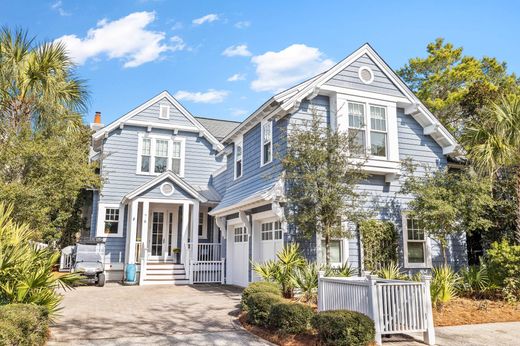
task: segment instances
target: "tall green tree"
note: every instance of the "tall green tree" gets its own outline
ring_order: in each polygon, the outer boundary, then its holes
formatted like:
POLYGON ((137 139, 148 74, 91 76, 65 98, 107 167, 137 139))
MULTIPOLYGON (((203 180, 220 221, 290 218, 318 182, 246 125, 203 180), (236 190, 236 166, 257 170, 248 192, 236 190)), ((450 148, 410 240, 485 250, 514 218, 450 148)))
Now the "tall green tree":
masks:
POLYGON ((73 65, 63 45, 58 43, 36 43, 22 30, 14 31, 4 28, 0 33, 0 200, 14 205, 13 218, 19 222, 25 222, 38 232, 32 234, 37 238, 49 240, 59 239, 63 230, 73 213, 76 199, 81 189, 98 185, 98 179, 88 161, 90 131, 82 122, 81 112, 85 111, 87 100, 87 91, 84 82, 76 77, 73 65))
POLYGON ((520 135, 520 96, 515 95, 511 95, 507 97, 502 97, 499 102, 495 103, 488 107, 488 117, 479 121, 475 121, 467 128, 463 137, 463 141, 468 149, 468 156, 476 169, 484 175, 495 180, 501 176, 511 171, 515 172, 515 181, 514 188, 516 196, 516 225, 515 238, 516 242, 520 244, 520 135))
POLYGON ((414 197, 409 203, 408 207, 412 217, 419 219, 428 236, 433 239, 440 245, 445 265, 447 265, 447 258, 446 251, 450 237, 462 232, 470 233, 477 230, 485 230, 491 227, 492 223, 488 216, 488 212, 494 205, 491 189, 490 181, 481 178, 469 169, 453 171, 447 169, 431 171, 424 167, 425 174, 416 174, 418 167, 410 163, 406 163, 406 178, 401 190, 402 194, 408 194, 414 197))
POLYGON ((447 128, 457 135, 462 133, 468 121, 478 121, 486 118, 485 107, 500 98, 500 96, 512 93, 520 93, 519 81, 515 74, 509 74, 507 70, 507 64, 491 57, 484 57, 480 59, 471 56, 463 55, 463 47, 456 47, 452 44, 445 42, 441 37, 427 45, 427 56, 411 58, 407 64, 397 72, 422 101, 441 121, 447 128))
POLYGON ((365 161, 364 154, 360 154, 359 146, 355 143, 355 136, 350 136, 345 132, 332 129, 324 123, 325 116, 317 110, 312 110, 312 120, 302 122, 291 127, 288 137, 286 154, 281 158, 287 191, 288 218, 304 236, 310 237, 316 235, 317 241, 323 238, 325 243, 326 263, 330 264, 330 243, 333 238, 342 238, 350 235, 347 224, 355 224, 365 216, 362 206, 364 199, 362 194, 356 189, 356 185, 366 176, 360 168, 365 161))

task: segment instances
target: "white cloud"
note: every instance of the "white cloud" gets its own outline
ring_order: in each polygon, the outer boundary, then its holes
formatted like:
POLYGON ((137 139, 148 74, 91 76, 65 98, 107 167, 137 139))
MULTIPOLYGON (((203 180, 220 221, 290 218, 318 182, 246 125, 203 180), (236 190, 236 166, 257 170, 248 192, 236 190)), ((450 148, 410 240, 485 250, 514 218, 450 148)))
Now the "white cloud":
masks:
POLYGON ((242 116, 247 115, 247 110, 242 109, 238 108, 230 108, 229 110, 232 116, 238 117, 242 116))
POLYGON ((252 54, 248 49, 247 45, 243 44, 240 45, 230 46, 223 51, 222 54, 223 55, 228 57, 241 56, 245 57, 252 56, 252 54))
POLYGON ((245 74, 241 74, 237 73, 238 74, 234 74, 227 79, 227 81, 232 82, 238 81, 245 80, 245 74))
POLYGON ((249 21, 240 21, 236 23, 235 24, 234 26, 239 29, 241 29, 248 28, 251 24, 251 22, 249 21))
POLYGON ((195 25, 201 25, 207 22, 208 23, 210 23, 219 20, 219 16, 216 14, 209 14, 202 17, 194 19, 192 22, 195 25))
POLYGON ((62 6, 63 6, 63 4, 61 0, 59 0, 57 1, 51 5, 51 8, 54 10, 58 11, 59 15, 62 16, 68 16, 72 15, 70 13, 65 11, 62 6))
POLYGON ((225 90, 218 90, 210 89, 205 92, 193 92, 181 90, 175 93, 174 97, 179 100, 183 100, 190 101, 196 103, 219 103, 223 102, 225 98, 229 95, 229 92, 225 90))
POLYGON ((333 66, 333 61, 325 58, 324 54, 317 48, 309 47, 303 44, 294 44, 278 52, 269 51, 261 55, 252 57, 252 61, 256 66, 257 79, 251 83, 251 88, 255 91, 272 91, 277 92, 289 87, 326 70, 333 66))
POLYGON ((65 44, 73 60, 79 64, 84 64, 88 59, 95 58, 104 54, 110 59, 121 59, 125 62, 123 67, 136 67, 145 63, 157 60, 162 58, 161 54, 170 51, 175 51, 182 50, 186 47, 178 35, 171 38, 173 45, 164 44, 165 33, 146 29, 147 26, 155 20, 155 12, 134 12, 125 17, 112 21, 105 19, 98 22, 96 27, 88 30, 86 37, 80 38, 75 35, 66 35, 57 39, 65 44))

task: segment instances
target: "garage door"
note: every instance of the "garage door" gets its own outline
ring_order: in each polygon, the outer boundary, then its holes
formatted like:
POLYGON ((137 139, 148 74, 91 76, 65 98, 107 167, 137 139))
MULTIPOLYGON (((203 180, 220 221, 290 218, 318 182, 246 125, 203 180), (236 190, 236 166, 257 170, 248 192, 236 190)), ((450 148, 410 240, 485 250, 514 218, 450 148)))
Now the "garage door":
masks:
POLYGON ((260 246, 260 255, 259 253, 260 262, 262 263, 268 260, 275 259, 277 254, 283 247, 283 233, 280 221, 269 221, 261 223, 260 246))
POLYGON ((231 237, 229 238, 231 241, 231 260, 228 267, 231 272, 229 283, 235 285, 244 287, 248 285, 249 279, 248 270, 249 272, 249 238, 245 227, 241 226, 235 226, 230 229, 231 237))

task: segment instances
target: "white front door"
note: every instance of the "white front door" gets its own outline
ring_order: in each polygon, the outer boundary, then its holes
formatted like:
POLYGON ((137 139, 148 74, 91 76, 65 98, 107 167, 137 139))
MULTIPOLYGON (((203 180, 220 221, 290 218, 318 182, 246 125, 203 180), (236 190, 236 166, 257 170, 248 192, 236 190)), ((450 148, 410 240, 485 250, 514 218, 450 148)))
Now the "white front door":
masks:
POLYGON ((229 226, 228 234, 230 247, 230 259, 228 262, 229 283, 237 286, 246 287, 249 281, 249 237, 245 227, 241 225, 237 225, 235 226, 229 226))
POLYGON ((165 208, 159 208, 157 207, 152 209, 150 214, 149 229, 149 260, 162 260, 164 261, 173 259, 172 249, 177 245, 177 224, 175 214, 175 207, 165 208))

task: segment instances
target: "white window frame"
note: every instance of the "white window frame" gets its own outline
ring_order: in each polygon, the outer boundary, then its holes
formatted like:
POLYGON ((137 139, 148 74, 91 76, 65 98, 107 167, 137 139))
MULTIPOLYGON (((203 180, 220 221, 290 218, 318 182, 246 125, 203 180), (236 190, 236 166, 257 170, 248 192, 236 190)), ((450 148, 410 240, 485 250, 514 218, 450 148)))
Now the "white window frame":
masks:
POLYGON ((197 231, 198 239, 202 239, 204 240, 208 239, 208 229, 207 220, 208 216, 207 209, 205 208, 200 208, 199 213, 199 227, 200 225, 200 217, 201 213, 203 217, 202 224, 202 235, 198 235, 199 228, 197 231))
POLYGON ((234 151, 233 149, 234 155, 233 164, 234 178, 235 180, 241 178, 244 174, 244 152, 243 139, 244 138, 240 137, 234 142, 234 151), (240 146, 242 151, 240 160, 241 162, 241 172, 240 176, 237 176, 237 147, 240 146))
POLYGON ((151 134, 139 133, 138 138, 137 158, 136 173, 138 175, 144 175, 157 176, 163 173, 154 173, 155 163, 155 158, 156 140, 168 140, 168 145, 167 170, 172 170, 173 148, 173 142, 180 142, 181 146, 181 156, 180 171, 179 176, 184 178, 185 160, 185 144, 186 140, 184 137, 174 136, 155 135, 151 134), (150 158, 150 172, 141 171, 142 155, 141 155, 143 144, 143 139, 151 139, 150 158))
POLYGON ((425 249, 424 253, 425 257, 425 262, 421 263, 409 263, 408 258, 408 241, 409 243, 408 234, 408 228, 407 221, 409 217, 408 212, 402 212, 402 231, 403 247, 404 267, 412 269, 423 269, 432 268, 431 249, 431 241, 425 232, 425 240, 424 238, 425 249))
POLYGON ((277 218, 272 218, 270 219, 266 219, 258 220, 259 224, 260 237, 259 238, 261 242, 266 242, 283 241, 284 230, 284 226, 282 221, 281 221, 277 218), (264 224, 272 224, 272 229, 266 232, 263 231, 262 228, 264 224), (262 239, 264 233, 270 233, 272 238, 268 239, 262 239), (281 237, 280 238, 276 238, 276 233, 277 231, 281 232, 279 233, 281 237), (279 224, 279 228, 275 228, 277 223, 279 224))
POLYGON ((249 242, 249 240, 247 230, 244 225, 237 224, 237 225, 232 226, 233 231, 232 236, 233 234, 233 243, 245 243, 249 242), (240 229, 242 230, 238 233, 236 233, 236 229, 237 230, 240 229), (236 240, 238 236, 240 240, 238 241, 236 240))
POLYGON ((99 203, 98 206, 98 214, 96 230, 96 237, 108 238, 115 237, 123 237, 124 210, 124 206, 119 204, 113 204, 99 203), (119 211, 118 229, 117 233, 112 234, 108 234, 104 233, 104 228, 106 213, 106 209, 118 209, 119 211))
POLYGON ((271 120, 263 120, 261 123, 261 167, 270 163, 273 161, 273 121, 271 120), (270 135, 271 133, 269 144, 270 142, 270 160, 266 162, 264 162, 264 145, 266 142, 264 143, 264 127, 265 125, 269 125, 270 129, 270 135))
MULTIPOLYGON (((340 267, 347 263, 349 258, 349 240, 346 238, 332 238, 331 241, 339 241, 340 243, 340 262, 332 262, 330 263, 331 267, 340 267)), ((326 251, 325 247, 322 247, 321 242, 325 240, 323 237, 320 237, 319 252, 319 261, 321 261, 324 253, 326 251)), ((323 263, 326 263, 326 260, 323 260, 323 263)))
POLYGON ((168 120, 170 117, 170 106, 168 105, 160 105, 159 115, 159 119, 163 119, 168 120), (163 110, 165 110, 165 112, 166 116, 162 116, 163 114, 163 110))

